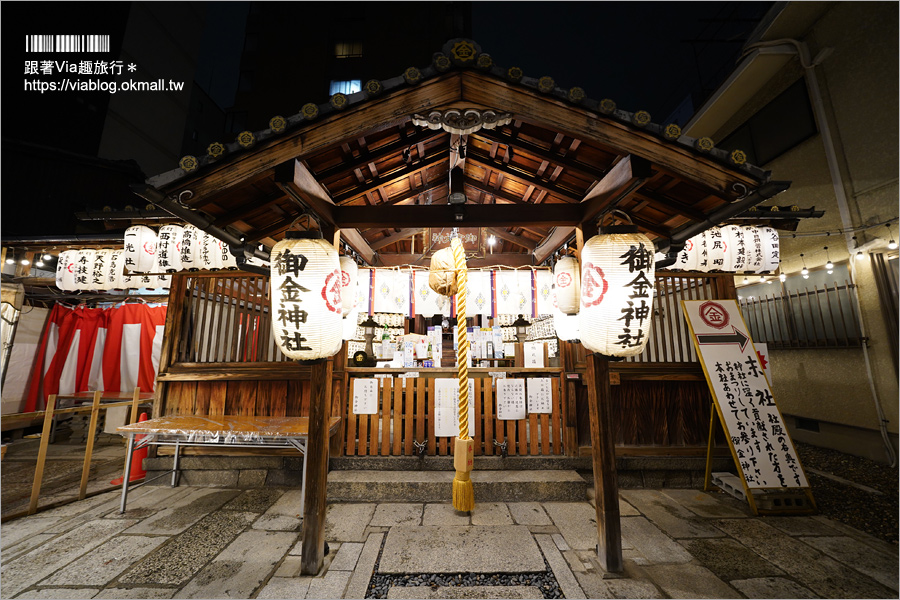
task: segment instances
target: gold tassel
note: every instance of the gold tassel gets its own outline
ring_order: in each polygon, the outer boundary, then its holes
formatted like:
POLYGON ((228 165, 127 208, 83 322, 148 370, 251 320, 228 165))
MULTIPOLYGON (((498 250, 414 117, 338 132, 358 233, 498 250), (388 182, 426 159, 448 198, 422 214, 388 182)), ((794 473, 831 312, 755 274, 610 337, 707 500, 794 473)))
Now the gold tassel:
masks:
POLYGON ((456 438, 454 453, 454 467, 456 471, 452 489, 452 505, 458 511, 468 512, 474 509, 474 492, 470 474, 473 467, 474 445, 474 440, 456 438))

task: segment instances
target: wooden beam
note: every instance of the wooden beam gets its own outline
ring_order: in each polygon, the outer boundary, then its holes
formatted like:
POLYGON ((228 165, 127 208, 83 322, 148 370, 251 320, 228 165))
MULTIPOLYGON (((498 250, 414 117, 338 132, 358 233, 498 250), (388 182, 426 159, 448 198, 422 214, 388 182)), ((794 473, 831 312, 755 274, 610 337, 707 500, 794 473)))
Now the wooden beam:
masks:
POLYGON ((405 178, 409 178, 417 173, 424 172, 429 168, 441 162, 449 159, 449 149, 443 149, 426 158, 374 178, 362 185, 340 193, 333 196, 334 203, 338 205, 344 204, 379 188, 393 184, 405 178))
POLYGON ((450 175, 446 173, 441 176, 425 182, 421 187, 410 187, 410 189, 394 196, 384 202, 380 203, 381 206, 398 204, 399 203, 427 192, 431 190, 447 184, 450 175))
MULTIPOLYGON (((464 184, 472 187, 482 192, 515 204, 523 204, 527 203, 527 200, 512 195, 499 188, 494 188, 476 179, 467 176, 464 180, 464 184)), ((487 170, 488 174, 490 174, 490 170, 487 170)))
POLYGON ((382 238, 369 243, 369 246, 374 250, 378 250, 394 243, 400 240, 408 238, 422 232, 426 228, 406 228, 382 238))
POLYGON ((669 209, 680 215, 691 219, 695 221, 705 221, 706 215, 701 211, 678 201, 645 188, 636 192, 635 197, 642 198, 648 200, 653 204, 669 209))
POLYGON ((649 163, 645 160, 635 156, 626 156, 613 167, 585 196, 581 201, 584 211, 582 218, 582 222, 590 221, 603 211, 617 203, 641 187, 652 174, 649 163))
POLYGON ((530 154, 552 163, 563 167, 571 172, 576 172, 590 179, 599 180, 605 175, 605 171, 593 167, 589 165, 553 152, 549 152, 537 145, 520 138, 516 138, 496 128, 492 130, 481 129, 476 135, 490 141, 498 142, 530 154))
POLYGON ((570 190, 562 188, 550 182, 531 175, 499 160, 491 159, 489 155, 480 153, 474 149, 469 149, 467 153, 466 161, 504 173, 506 177, 513 178, 527 187, 529 185, 569 202, 578 203, 580 194, 577 190, 570 190))
POLYGON ((212 224, 217 227, 223 227, 231 224, 237 221, 256 216, 268 208, 272 204, 277 202, 285 197, 283 191, 279 191, 255 200, 241 206, 241 207, 223 215, 215 218, 212 224))
POLYGON ((442 205, 382 206, 342 206, 334 208, 335 224, 342 228, 384 228, 386 224, 396 227, 436 226, 445 227, 495 226, 499 224, 510 227, 517 226, 539 225, 546 227, 573 225, 581 221, 582 207, 576 204, 506 205, 492 205, 469 204, 464 205, 464 218, 457 221, 454 215, 457 208, 447 204, 442 205))
POLYGON ((675 173, 680 178, 697 183, 717 193, 720 197, 732 200, 741 194, 731 186, 738 181, 751 189, 757 188, 763 182, 746 173, 699 154, 691 148, 664 140, 647 131, 640 131, 611 117, 607 117, 566 103, 561 100, 540 95, 519 85, 511 84, 473 70, 468 70, 460 73, 463 100, 487 106, 515 114, 517 119, 558 131, 587 142, 597 144, 614 153, 640 156, 675 173))
MULTIPOLYGON (((475 257, 467 258, 466 263, 469 268, 484 268, 496 265, 502 265, 510 267, 521 267, 533 265, 531 254, 523 253, 492 253, 480 258, 475 257)), ((412 265, 416 265, 427 268, 430 264, 431 257, 420 254, 395 253, 387 254, 383 253, 379 255, 379 266, 390 267, 412 265)))
POLYGON ((551 233, 533 252, 535 264, 541 264, 568 240, 574 235, 575 228, 571 226, 558 226, 551 233))
POLYGON ((306 468, 305 494, 302 526, 301 575, 316 576, 322 568, 324 559, 326 494, 328 463, 331 382, 333 366, 331 359, 323 359, 310 365, 310 400, 308 437, 305 460, 306 468))
POLYGON ((608 358, 590 352, 586 359, 585 377, 588 394, 596 516, 599 542, 597 548, 599 565, 610 573, 621 573, 624 569, 621 538, 621 528, 615 455, 614 431, 611 415, 611 397, 608 358))
POLYGON ((404 137, 401 131, 401 138, 379 147, 377 150, 361 149, 359 157, 344 161, 315 173, 316 177, 319 181, 325 182, 332 178, 374 162, 378 161, 395 154, 410 146, 416 145, 420 143, 430 143, 438 137, 450 135, 441 130, 439 131, 424 129, 404 137))
POLYGON ((487 228, 487 233, 491 234, 497 237, 517 245, 528 249, 531 251, 536 250, 537 242, 525 237, 513 234, 501 228, 487 228))

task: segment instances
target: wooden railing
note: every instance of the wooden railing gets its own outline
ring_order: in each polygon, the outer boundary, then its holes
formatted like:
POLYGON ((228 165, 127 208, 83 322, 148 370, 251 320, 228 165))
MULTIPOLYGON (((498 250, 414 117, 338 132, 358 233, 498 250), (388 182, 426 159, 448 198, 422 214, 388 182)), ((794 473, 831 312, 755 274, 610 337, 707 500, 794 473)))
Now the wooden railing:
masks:
MULTIPOLYGON (((429 456, 445 456, 453 453, 452 437, 435 437, 435 377, 455 377, 455 371, 432 369, 417 369, 419 378, 397 378, 404 370, 349 368, 350 376, 349 392, 352 396, 352 381, 358 377, 373 377, 375 373, 392 373, 393 379, 382 379, 377 415, 354 415, 347 402, 344 414, 345 456, 417 456, 417 444, 425 444, 425 454, 429 456)), ((556 369, 539 369, 526 371, 531 376, 551 378, 552 414, 530 414, 523 420, 498 420, 495 413, 496 395, 492 378, 478 369, 469 369, 470 377, 474 382, 474 397, 469 400, 474 405, 475 422, 469 424, 470 435, 475 440, 475 455, 500 455, 502 451, 494 442, 507 444, 507 455, 559 455, 565 452, 562 420, 564 400, 560 386, 560 371, 556 369)), ((508 377, 525 376, 526 369, 508 369, 508 377)))

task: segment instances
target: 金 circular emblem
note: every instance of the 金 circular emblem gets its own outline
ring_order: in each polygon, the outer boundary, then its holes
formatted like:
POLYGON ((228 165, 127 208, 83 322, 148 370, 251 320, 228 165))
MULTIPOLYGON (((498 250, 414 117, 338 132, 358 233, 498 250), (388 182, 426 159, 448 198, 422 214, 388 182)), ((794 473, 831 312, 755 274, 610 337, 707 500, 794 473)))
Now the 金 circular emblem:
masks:
POLYGON ((693 250, 694 245, 693 241, 690 239, 686 241, 685 246, 685 250, 689 251, 693 250))
POLYGON ((585 263, 582 273, 581 290, 582 305, 586 307, 598 305, 602 302, 609 285, 601 268, 590 263, 585 263))
POLYGON ((155 255, 156 251, 156 242, 149 241, 144 243, 143 248, 146 253, 150 255, 155 255))
POLYGON ((729 322, 729 318, 727 310, 721 304, 711 301, 707 301, 700 305, 699 313, 702 321, 709 326, 718 329, 722 329, 727 326, 729 322))
POLYGON ((342 287, 346 287, 350 285, 350 274, 346 271, 341 270, 341 281, 342 287))
POLYGON ((338 314, 342 313, 341 287, 342 277, 337 269, 327 275, 321 294, 325 302, 327 309, 338 314))
POLYGON ((563 272, 558 275, 556 283, 558 288, 564 288, 569 286, 572 282, 572 278, 570 274, 563 272))

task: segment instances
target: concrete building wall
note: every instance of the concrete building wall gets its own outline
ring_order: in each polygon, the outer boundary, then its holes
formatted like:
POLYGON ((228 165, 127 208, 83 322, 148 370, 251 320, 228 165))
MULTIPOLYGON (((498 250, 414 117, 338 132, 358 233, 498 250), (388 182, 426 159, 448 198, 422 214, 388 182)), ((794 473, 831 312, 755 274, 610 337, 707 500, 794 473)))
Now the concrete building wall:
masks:
MULTIPOLYGON (((894 3, 862 2, 821 3, 826 9, 818 13, 798 39, 807 44, 813 59, 825 48, 833 49, 815 70, 834 143, 852 227, 862 227, 898 216, 898 5, 894 3)), ((783 413, 821 422, 819 434, 794 429, 796 438, 885 460, 886 453, 880 441, 879 422, 872 391, 873 387, 882 406, 895 444, 898 430, 898 377, 892 361, 889 338, 870 259, 854 260, 843 235, 794 237, 781 232, 782 273, 798 273, 804 262, 810 270, 825 264, 827 255, 834 263, 851 260, 868 347, 868 366, 862 349, 770 350, 776 377, 773 390, 783 413)), ((844 229, 819 123, 819 132, 762 167, 772 170, 772 178, 792 180, 792 187, 774 203, 826 210, 824 218, 800 222, 797 234, 844 229)), ((711 137, 721 140, 805 74, 799 60, 794 56, 711 137)), ((893 237, 884 225, 856 234, 860 245, 881 238, 872 251, 885 253, 887 241, 898 234, 895 223, 893 237)), ((783 18, 790 18, 790 4, 783 18)))

